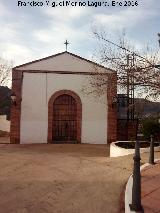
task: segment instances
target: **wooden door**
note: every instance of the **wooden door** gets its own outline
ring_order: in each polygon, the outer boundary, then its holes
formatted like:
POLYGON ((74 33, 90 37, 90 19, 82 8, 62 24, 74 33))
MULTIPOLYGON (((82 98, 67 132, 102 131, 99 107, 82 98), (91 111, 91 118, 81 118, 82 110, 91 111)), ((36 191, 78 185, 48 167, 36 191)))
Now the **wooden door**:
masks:
POLYGON ((53 106, 53 141, 56 142, 66 142, 75 143, 77 139, 77 105, 75 100, 72 96, 68 95, 64 94, 66 95, 61 95, 55 99, 53 106))

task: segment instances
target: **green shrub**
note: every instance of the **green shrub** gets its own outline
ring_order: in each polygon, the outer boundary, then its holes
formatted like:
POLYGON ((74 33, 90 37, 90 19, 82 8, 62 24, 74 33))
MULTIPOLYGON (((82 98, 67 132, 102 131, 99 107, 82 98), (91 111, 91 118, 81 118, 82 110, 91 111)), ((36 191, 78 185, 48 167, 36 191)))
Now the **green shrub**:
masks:
POLYGON ((142 132, 145 138, 146 139, 150 139, 150 136, 153 135, 153 136, 159 133, 160 133, 160 124, 159 124, 157 119, 149 118, 142 121, 143 126, 142 131, 142 132))

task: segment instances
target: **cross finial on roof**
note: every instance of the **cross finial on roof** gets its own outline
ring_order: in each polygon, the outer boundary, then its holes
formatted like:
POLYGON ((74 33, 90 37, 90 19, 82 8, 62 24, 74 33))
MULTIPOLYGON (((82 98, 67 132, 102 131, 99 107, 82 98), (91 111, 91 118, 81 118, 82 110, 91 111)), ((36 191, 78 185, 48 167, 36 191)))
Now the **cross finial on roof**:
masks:
POLYGON ((63 43, 66 45, 66 50, 67 52, 67 47, 69 43, 67 40, 63 43))

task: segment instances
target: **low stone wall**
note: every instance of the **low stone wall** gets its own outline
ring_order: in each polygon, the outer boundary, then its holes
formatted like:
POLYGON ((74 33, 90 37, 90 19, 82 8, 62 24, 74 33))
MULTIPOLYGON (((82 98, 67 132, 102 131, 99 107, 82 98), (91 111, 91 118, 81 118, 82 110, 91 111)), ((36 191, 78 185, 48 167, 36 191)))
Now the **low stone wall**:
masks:
POLYGON ((8 132, 10 132, 10 121, 6 120, 6 115, 0 115, 0 130, 8 132))
MULTIPOLYGON (((117 146, 116 144, 121 142, 125 143, 123 142, 131 142, 129 141, 116 141, 118 142, 114 142, 110 144, 110 157, 115 157, 127 155, 136 153, 135 152, 135 149, 127 149, 117 146)), ((149 152, 149 147, 145 148, 141 148, 140 151, 141 153, 148 152, 149 152)), ((156 151, 160 151, 160 146, 156 147, 153 149, 156 151)))

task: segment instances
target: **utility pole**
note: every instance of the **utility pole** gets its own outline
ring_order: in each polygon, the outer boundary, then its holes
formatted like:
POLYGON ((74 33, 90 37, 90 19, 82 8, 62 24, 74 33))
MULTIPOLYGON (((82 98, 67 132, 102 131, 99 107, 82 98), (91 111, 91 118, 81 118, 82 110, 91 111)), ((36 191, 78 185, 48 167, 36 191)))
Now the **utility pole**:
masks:
POLYGON ((133 120, 134 118, 134 110, 135 112, 134 105, 134 73, 135 57, 134 53, 132 54, 128 54, 127 57, 127 71, 126 69, 127 77, 127 120, 133 120))
POLYGON ((126 76, 127 82, 126 80, 127 86, 126 84, 127 92, 126 90, 127 96, 127 119, 126 123, 127 131, 127 141, 129 138, 129 121, 131 120, 133 121, 135 116, 134 115, 135 111, 134 96, 134 83, 135 67, 134 69, 135 63, 135 54, 133 53, 131 54, 127 54, 126 58, 127 62, 126 68, 124 68, 126 72, 126 76))

